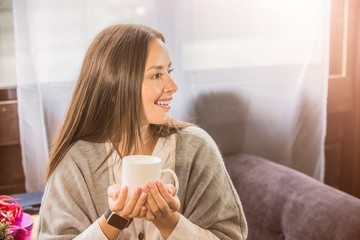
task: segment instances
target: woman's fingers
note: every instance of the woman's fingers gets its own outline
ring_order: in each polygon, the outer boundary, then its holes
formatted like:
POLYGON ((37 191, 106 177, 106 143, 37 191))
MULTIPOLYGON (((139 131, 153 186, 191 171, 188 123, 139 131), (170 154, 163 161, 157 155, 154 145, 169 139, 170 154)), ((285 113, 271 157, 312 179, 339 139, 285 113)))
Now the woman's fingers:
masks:
POLYGON ((165 185, 164 185, 168 193, 172 195, 173 196, 175 196, 177 192, 177 188, 171 184, 167 184, 165 185))
MULTIPOLYGON (((150 209, 152 214, 154 217, 157 216, 161 215, 160 209, 159 208, 150 190, 147 201, 147 205, 149 209, 150 209)), ((151 187, 149 184, 149 188, 151 189, 151 187)))
POLYGON ((120 186, 122 185, 116 184, 109 186, 107 190, 108 198, 114 198, 114 194, 116 194, 117 193, 118 195, 122 187, 120 186))
POLYGON ((153 214, 152 215, 152 211, 151 211, 149 206, 147 204, 147 211, 145 217, 145 219, 149 221, 153 221, 155 218, 153 214))
POLYGON ((138 198, 139 198, 142 191, 141 188, 137 187, 134 191, 129 200, 129 201, 126 202, 125 206, 121 212, 120 213, 119 212, 120 216, 126 217, 131 214, 137 202, 138 198))
POLYGON ((146 206, 144 204, 141 208, 140 212, 138 216, 138 218, 142 218, 145 217, 146 214, 148 210, 146 206))
POLYGON ((144 205, 146 201, 147 197, 147 193, 143 192, 142 192, 140 196, 137 200, 135 205, 130 215, 127 216, 130 218, 134 218, 139 216, 140 217, 142 208, 144 205))
MULTIPOLYGON (((156 181, 156 184, 160 193, 163 197, 167 203, 171 210, 172 209, 174 211, 178 211, 180 208, 180 203, 178 200, 178 198, 173 196, 172 193, 169 193, 169 184, 166 188, 164 185, 161 181, 156 181)), ((177 191, 172 189, 171 191, 175 193, 177 191)), ((176 188, 171 185, 174 189, 176 189, 176 188)))
MULTIPOLYGON (((150 186, 151 186, 150 191, 151 194, 157 206, 160 210, 162 213, 166 213, 166 214, 170 212, 170 210, 169 206, 167 202, 159 191, 159 190, 156 184, 155 186, 155 183, 151 183, 150 186)), ((169 194, 165 189, 166 194, 169 196, 169 194)), ((155 213, 156 216, 160 214, 155 213)), ((164 187, 163 184, 162 186, 164 187)))
POLYGON ((124 207, 128 194, 128 187, 126 186, 124 186, 121 191, 119 196, 116 201, 117 205, 121 207, 120 208, 119 210, 122 210, 124 207))
POLYGON ((128 192, 128 188, 127 186, 121 187, 120 185, 116 184, 117 185, 113 185, 108 188, 108 197, 109 209, 112 211, 116 212, 121 211, 124 207, 128 192))
POLYGON ((121 216, 129 218, 140 218, 145 217, 146 220, 152 221, 156 218, 160 217, 164 214, 167 215, 171 213, 180 209, 180 203, 178 198, 173 196, 176 192, 177 189, 171 185, 166 186, 159 181, 155 183, 151 182, 143 189, 137 187, 129 199, 128 196, 128 187, 126 186, 122 187, 117 184, 113 185, 108 188, 108 192, 109 206, 110 210, 116 212, 121 216))

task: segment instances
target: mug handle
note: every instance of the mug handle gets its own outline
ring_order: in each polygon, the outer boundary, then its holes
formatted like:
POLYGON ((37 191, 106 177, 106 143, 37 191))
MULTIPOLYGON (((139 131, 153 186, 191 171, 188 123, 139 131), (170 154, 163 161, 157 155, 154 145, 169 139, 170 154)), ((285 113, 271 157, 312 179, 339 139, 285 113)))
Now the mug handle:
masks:
POLYGON ((179 186, 179 182, 176 174, 173 170, 169 169, 162 169, 161 172, 161 174, 170 173, 174 179, 175 181, 175 183, 176 191, 174 195, 178 192, 179 186))

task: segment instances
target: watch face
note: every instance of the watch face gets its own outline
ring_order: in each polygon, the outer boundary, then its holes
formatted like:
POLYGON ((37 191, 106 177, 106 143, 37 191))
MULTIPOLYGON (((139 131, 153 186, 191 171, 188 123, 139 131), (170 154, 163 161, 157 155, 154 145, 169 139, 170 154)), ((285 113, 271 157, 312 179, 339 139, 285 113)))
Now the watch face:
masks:
POLYGON ((126 219, 116 214, 112 213, 108 219, 107 221, 109 225, 111 225, 119 229, 123 230, 127 225, 129 221, 129 220, 126 219))

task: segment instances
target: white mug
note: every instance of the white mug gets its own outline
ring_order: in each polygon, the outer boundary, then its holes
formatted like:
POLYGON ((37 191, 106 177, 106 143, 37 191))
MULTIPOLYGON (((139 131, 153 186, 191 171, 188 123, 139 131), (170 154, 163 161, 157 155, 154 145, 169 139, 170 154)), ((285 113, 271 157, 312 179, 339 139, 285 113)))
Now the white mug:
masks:
POLYGON ((129 191, 129 195, 131 195, 137 187, 144 187, 150 182, 154 182, 161 179, 161 175, 166 173, 170 173, 173 177, 175 181, 175 186, 178 191, 179 187, 178 179, 174 171, 170 169, 161 169, 161 160, 159 157, 144 155, 132 155, 122 158, 122 186, 128 186, 129 191))

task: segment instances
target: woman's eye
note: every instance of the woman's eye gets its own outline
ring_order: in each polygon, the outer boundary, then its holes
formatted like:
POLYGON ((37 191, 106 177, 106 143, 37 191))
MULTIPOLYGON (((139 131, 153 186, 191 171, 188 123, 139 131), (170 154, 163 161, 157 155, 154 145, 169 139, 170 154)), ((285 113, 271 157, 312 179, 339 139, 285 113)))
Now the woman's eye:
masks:
POLYGON ((158 73, 159 74, 155 74, 152 78, 151 76, 152 79, 156 79, 160 78, 162 74, 158 73))

